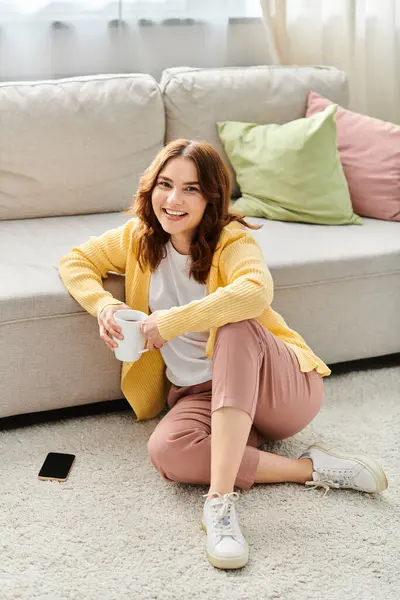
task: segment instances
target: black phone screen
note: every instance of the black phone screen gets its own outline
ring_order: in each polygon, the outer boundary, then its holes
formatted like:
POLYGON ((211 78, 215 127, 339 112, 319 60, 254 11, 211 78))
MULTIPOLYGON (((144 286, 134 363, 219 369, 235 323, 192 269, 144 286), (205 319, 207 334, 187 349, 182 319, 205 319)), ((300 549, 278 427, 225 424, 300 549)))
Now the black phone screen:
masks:
POLYGON ((50 452, 47 456, 44 462, 38 475, 38 477, 50 478, 59 479, 66 479, 76 455, 69 454, 50 452))

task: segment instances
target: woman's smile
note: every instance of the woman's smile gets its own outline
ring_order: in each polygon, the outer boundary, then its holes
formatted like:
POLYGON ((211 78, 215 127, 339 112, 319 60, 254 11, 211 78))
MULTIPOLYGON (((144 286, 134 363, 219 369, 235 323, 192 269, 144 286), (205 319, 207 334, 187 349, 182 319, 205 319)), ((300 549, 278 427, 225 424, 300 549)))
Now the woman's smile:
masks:
POLYGON ((189 214, 187 213, 182 211, 178 211, 170 209, 163 208, 162 210, 168 219, 173 221, 177 221, 181 220, 189 214))

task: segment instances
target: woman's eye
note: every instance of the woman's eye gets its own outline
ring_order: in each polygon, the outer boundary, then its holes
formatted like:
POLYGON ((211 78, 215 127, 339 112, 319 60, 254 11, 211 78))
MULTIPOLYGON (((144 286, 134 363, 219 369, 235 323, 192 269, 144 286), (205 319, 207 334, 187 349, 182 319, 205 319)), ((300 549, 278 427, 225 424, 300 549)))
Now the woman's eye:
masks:
POLYGON ((191 192, 195 191, 193 192, 199 192, 199 189, 195 187, 189 186, 186 189, 187 191, 191 192))
POLYGON ((159 185, 162 187, 170 187, 169 183, 165 181, 159 181, 158 184, 159 185))

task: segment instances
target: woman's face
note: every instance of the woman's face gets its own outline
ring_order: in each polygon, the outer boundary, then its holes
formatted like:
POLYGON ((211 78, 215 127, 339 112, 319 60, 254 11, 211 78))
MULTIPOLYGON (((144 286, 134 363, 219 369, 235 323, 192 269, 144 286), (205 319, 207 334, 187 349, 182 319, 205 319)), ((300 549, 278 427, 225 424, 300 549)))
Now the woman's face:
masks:
POLYGON ((177 157, 168 161, 158 176, 155 187, 152 193, 152 204, 154 212, 163 229, 171 235, 171 241, 178 250, 188 254, 193 236, 203 217, 207 204, 206 200, 201 193, 196 166, 192 160, 182 157, 177 157))

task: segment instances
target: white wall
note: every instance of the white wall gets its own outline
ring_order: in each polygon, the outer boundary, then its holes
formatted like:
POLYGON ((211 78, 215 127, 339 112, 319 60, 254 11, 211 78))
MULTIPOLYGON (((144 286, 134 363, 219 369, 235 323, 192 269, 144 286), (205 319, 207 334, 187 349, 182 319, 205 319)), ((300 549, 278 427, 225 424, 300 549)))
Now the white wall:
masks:
POLYGON ((100 21, 96 23, 85 21, 64 25, 59 23, 37 22, 34 26, 23 23, 10 23, 0 31, 0 80, 7 81, 49 79, 84 74, 127 72, 146 72, 158 79, 164 68, 175 66, 197 66, 201 67, 224 66, 241 66, 263 64, 275 64, 276 60, 261 19, 231 19, 229 24, 212 25, 197 23, 186 25, 184 21, 177 24, 125 24, 117 26, 112 22, 100 21))

